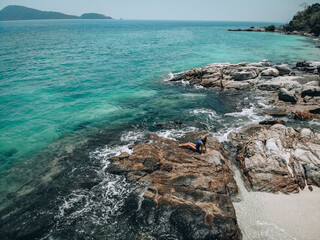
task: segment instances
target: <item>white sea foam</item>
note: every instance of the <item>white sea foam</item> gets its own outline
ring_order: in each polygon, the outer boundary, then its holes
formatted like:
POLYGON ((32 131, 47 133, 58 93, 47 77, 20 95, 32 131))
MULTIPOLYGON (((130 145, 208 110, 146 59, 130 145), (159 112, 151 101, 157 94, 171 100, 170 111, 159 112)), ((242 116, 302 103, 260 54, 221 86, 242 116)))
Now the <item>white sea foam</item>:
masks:
POLYGON ((121 138, 120 138, 122 142, 127 142, 125 143, 129 142, 133 144, 135 142, 144 138, 146 134, 146 132, 142 131, 126 131, 128 132, 124 132, 121 136, 121 138))
POLYGON ((161 130, 155 133, 158 135, 162 137, 167 138, 172 140, 176 140, 184 136, 186 133, 195 131, 198 129, 194 127, 187 127, 183 129, 175 129, 165 130, 161 130))
MULTIPOLYGON (((132 153, 132 149, 129 148, 129 144, 119 146, 105 146, 104 148, 100 148, 91 153, 90 156, 93 160, 101 162, 101 168, 98 172, 98 176, 102 180, 89 190, 85 189, 76 189, 67 196, 63 198, 63 202, 59 208, 59 213, 56 217, 58 221, 57 226, 60 220, 63 224, 68 223, 72 224, 73 222, 82 221, 82 219, 88 219, 85 221, 90 221, 96 225, 101 225, 110 224, 109 219, 117 215, 123 206, 128 195, 136 189, 131 184, 126 181, 125 177, 108 173, 106 169, 110 163, 110 158, 118 155, 122 152, 132 153)), ((139 138, 131 132, 127 132, 123 134, 123 138, 128 142, 134 141, 139 138)))
POLYGON ((206 116, 210 119, 212 120, 216 120, 219 116, 217 115, 216 111, 209 109, 194 109, 196 110, 192 110, 189 112, 193 115, 200 116, 198 115, 206 116))
POLYGON ((101 170, 103 173, 108 166, 110 162, 109 159, 115 156, 119 156, 121 153, 126 152, 131 155, 133 151, 130 147, 130 145, 132 145, 137 141, 142 140, 145 136, 146 132, 142 131, 127 131, 122 134, 120 138, 123 143, 122 145, 111 146, 107 145, 105 146, 106 147, 100 148, 90 154, 91 158, 95 158, 99 160, 103 163, 103 167, 101 170))
POLYGON ((319 62, 313 61, 315 62, 311 62, 310 65, 314 67, 316 67, 320 66, 320 62, 319 62))
POLYGON ((184 85, 190 85, 190 82, 186 80, 183 80, 182 78, 181 83, 184 85))
POLYGON ((311 121, 309 121, 309 124, 312 125, 320 126, 320 121, 318 119, 314 119, 311 121))
MULTIPOLYGON (((272 107, 266 104, 264 96, 260 96, 256 97, 254 103, 252 102, 249 103, 249 107, 244 108, 240 111, 236 112, 227 113, 220 117, 221 121, 217 120, 220 124, 223 120, 223 129, 221 129, 217 132, 212 134, 217 137, 220 142, 228 142, 228 136, 231 132, 238 131, 244 126, 250 124, 255 124, 267 118, 269 116, 260 114, 261 109, 267 109, 272 107)), ((252 99, 246 98, 244 100, 245 102, 252 101, 252 99)), ((238 104, 242 105, 243 103, 238 104)))
POLYGON ((167 82, 174 78, 176 76, 171 72, 169 72, 168 76, 163 80, 166 82, 167 82))
POLYGON ((201 85, 197 84, 193 86, 195 87, 193 88, 199 89, 203 89, 205 88, 201 85))
POLYGON ((262 116, 258 114, 259 110, 258 112, 257 107, 252 104, 251 104, 250 108, 243 108, 241 112, 234 112, 225 114, 225 116, 230 116, 238 119, 241 118, 245 118, 249 119, 252 123, 255 123, 264 119, 265 119, 265 116, 262 116))
POLYGON ((80 220, 85 217, 88 217, 90 221, 94 222, 95 224, 100 225, 106 224, 111 217, 116 216, 124 204, 127 196, 133 191, 134 191, 130 184, 126 181, 124 177, 108 174, 107 174, 102 182, 101 182, 91 190, 75 190, 66 197, 64 199, 63 204, 59 208, 59 215, 56 217, 59 222, 60 218, 64 222, 70 222, 80 220))
POLYGON ((237 127, 228 127, 230 128, 223 129, 215 133, 211 133, 219 140, 219 142, 223 143, 221 142, 227 142, 228 140, 228 136, 230 133, 235 131, 235 132, 240 130, 241 127, 235 128, 237 127))

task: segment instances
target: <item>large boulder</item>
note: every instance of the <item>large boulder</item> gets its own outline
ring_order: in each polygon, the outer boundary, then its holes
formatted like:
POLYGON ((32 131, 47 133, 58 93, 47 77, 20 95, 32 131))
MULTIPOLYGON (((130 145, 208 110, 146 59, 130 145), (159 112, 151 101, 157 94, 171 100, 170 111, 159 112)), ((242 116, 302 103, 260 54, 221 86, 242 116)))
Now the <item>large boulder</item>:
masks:
MULTIPOLYGON (((237 222, 234 208, 230 197, 235 195, 239 192, 231 170, 231 164, 229 156, 217 139, 208 136, 207 143, 207 151, 204 156, 185 148, 180 148, 177 142, 151 134, 148 142, 135 147, 131 156, 115 157, 109 167, 109 171, 116 174, 123 174, 130 180, 137 181, 143 186, 136 191, 143 197, 140 213, 136 219, 137 224, 147 221, 149 225, 154 224, 156 232, 159 224, 168 224, 165 230, 167 235, 173 234, 178 239, 239 239, 241 235, 237 222), (161 222, 156 220, 157 216, 161 216, 161 222)), ((203 133, 189 133, 181 141, 186 142, 198 140, 203 133)), ((153 236, 157 238, 162 234, 163 228, 159 228, 158 236, 153 236)))
POLYGON ((270 68, 272 67, 268 68, 265 70, 261 72, 261 76, 266 76, 275 77, 279 76, 279 71, 275 68, 270 68))
POLYGON ((272 126, 252 125, 242 128, 238 133, 231 133, 228 137, 230 141, 237 149, 237 155, 236 159, 242 175, 248 187, 255 191, 278 192, 289 193, 294 192, 298 192, 300 187, 303 190, 306 185, 314 185, 320 187, 320 134, 306 128, 301 130, 300 132, 292 128, 280 124, 276 124, 272 126))
POLYGON ((304 86, 301 92, 301 96, 303 97, 308 96, 320 96, 320 87, 317 86, 313 86, 308 85, 304 86))
POLYGON ((246 71, 234 72, 233 74, 234 80, 239 81, 247 80, 249 79, 253 79, 257 77, 257 72, 252 70, 253 71, 246 71))
POLYGON ((279 75, 282 76, 290 74, 291 70, 288 64, 282 64, 280 65, 275 65, 274 67, 279 71, 279 75))
POLYGON ((279 101, 280 100, 287 102, 296 103, 297 101, 297 97, 295 96, 295 92, 293 91, 288 91, 287 89, 283 88, 281 88, 278 94, 279 101))

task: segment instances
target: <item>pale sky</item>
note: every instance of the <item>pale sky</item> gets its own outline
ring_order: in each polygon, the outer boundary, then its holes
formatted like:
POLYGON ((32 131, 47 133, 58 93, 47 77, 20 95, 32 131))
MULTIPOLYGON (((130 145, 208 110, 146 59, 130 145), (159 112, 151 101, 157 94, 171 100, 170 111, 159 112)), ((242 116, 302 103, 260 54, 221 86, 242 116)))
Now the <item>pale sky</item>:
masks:
POLYGON ((278 22, 284 23, 290 21, 296 12, 303 9, 300 4, 305 2, 310 5, 320 1, 320 0, 0 0, 0 10, 8 5, 20 5, 41 10, 62 12, 66 14, 79 15, 88 12, 93 12, 105 14, 114 18, 133 19, 172 20, 212 20, 247 21, 278 22))

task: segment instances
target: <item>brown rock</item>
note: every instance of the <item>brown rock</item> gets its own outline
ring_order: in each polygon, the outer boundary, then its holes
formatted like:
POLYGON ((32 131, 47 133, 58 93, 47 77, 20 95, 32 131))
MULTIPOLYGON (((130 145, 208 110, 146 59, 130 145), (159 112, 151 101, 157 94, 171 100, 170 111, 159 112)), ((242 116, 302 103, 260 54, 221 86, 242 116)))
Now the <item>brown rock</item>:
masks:
POLYGON ((255 191, 278 192, 289 193, 294 192, 298 192, 299 188, 303 189, 306 181, 310 185, 320 186, 320 134, 312 132, 310 129, 303 129, 299 132, 292 128, 279 124, 271 126, 263 126, 251 125, 241 129, 239 133, 231 133, 228 137, 233 145, 237 147, 237 160, 240 171, 248 187, 255 191))
POLYGON ((306 111, 297 111, 295 114, 294 118, 300 120, 304 121, 305 120, 310 120, 316 118, 320 117, 319 116, 318 114, 309 113, 311 112, 308 110, 304 110, 306 111))
MULTIPOLYGON (((238 188, 231 172, 231 164, 228 153, 224 149, 218 140, 209 136, 207 142, 207 152, 202 156, 198 153, 185 148, 178 148, 178 142, 160 137, 154 134, 150 135, 150 142, 136 146, 131 156, 123 159, 115 158, 108 170, 118 174, 125 174, 130 180, 138 180, 140 183, 147 184, 147 188, 138 190, 145 197, 142 206, 146 215, 159 214, 163 214, 170 219, 171 227, 175 228, 182 235, 184 239, 240 239, 240 231, 237 223, 235 213, 230 196, 235 196, 238 192, 238 188)), ((180 141, 185 142, 190 141, 195 142, 204 133, 189 133, 180 141)))

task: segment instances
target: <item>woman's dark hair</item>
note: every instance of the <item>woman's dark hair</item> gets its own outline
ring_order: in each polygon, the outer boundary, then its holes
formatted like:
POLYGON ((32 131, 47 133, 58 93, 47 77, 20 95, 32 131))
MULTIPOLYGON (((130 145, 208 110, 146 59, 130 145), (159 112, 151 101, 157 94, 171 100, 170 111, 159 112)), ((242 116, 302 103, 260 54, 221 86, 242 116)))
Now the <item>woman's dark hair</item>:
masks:
POLYGON ((206 139, 202 140, 203 144, 206 145, 207 138, 208 137, 204 136, 205 138, 206 139))

